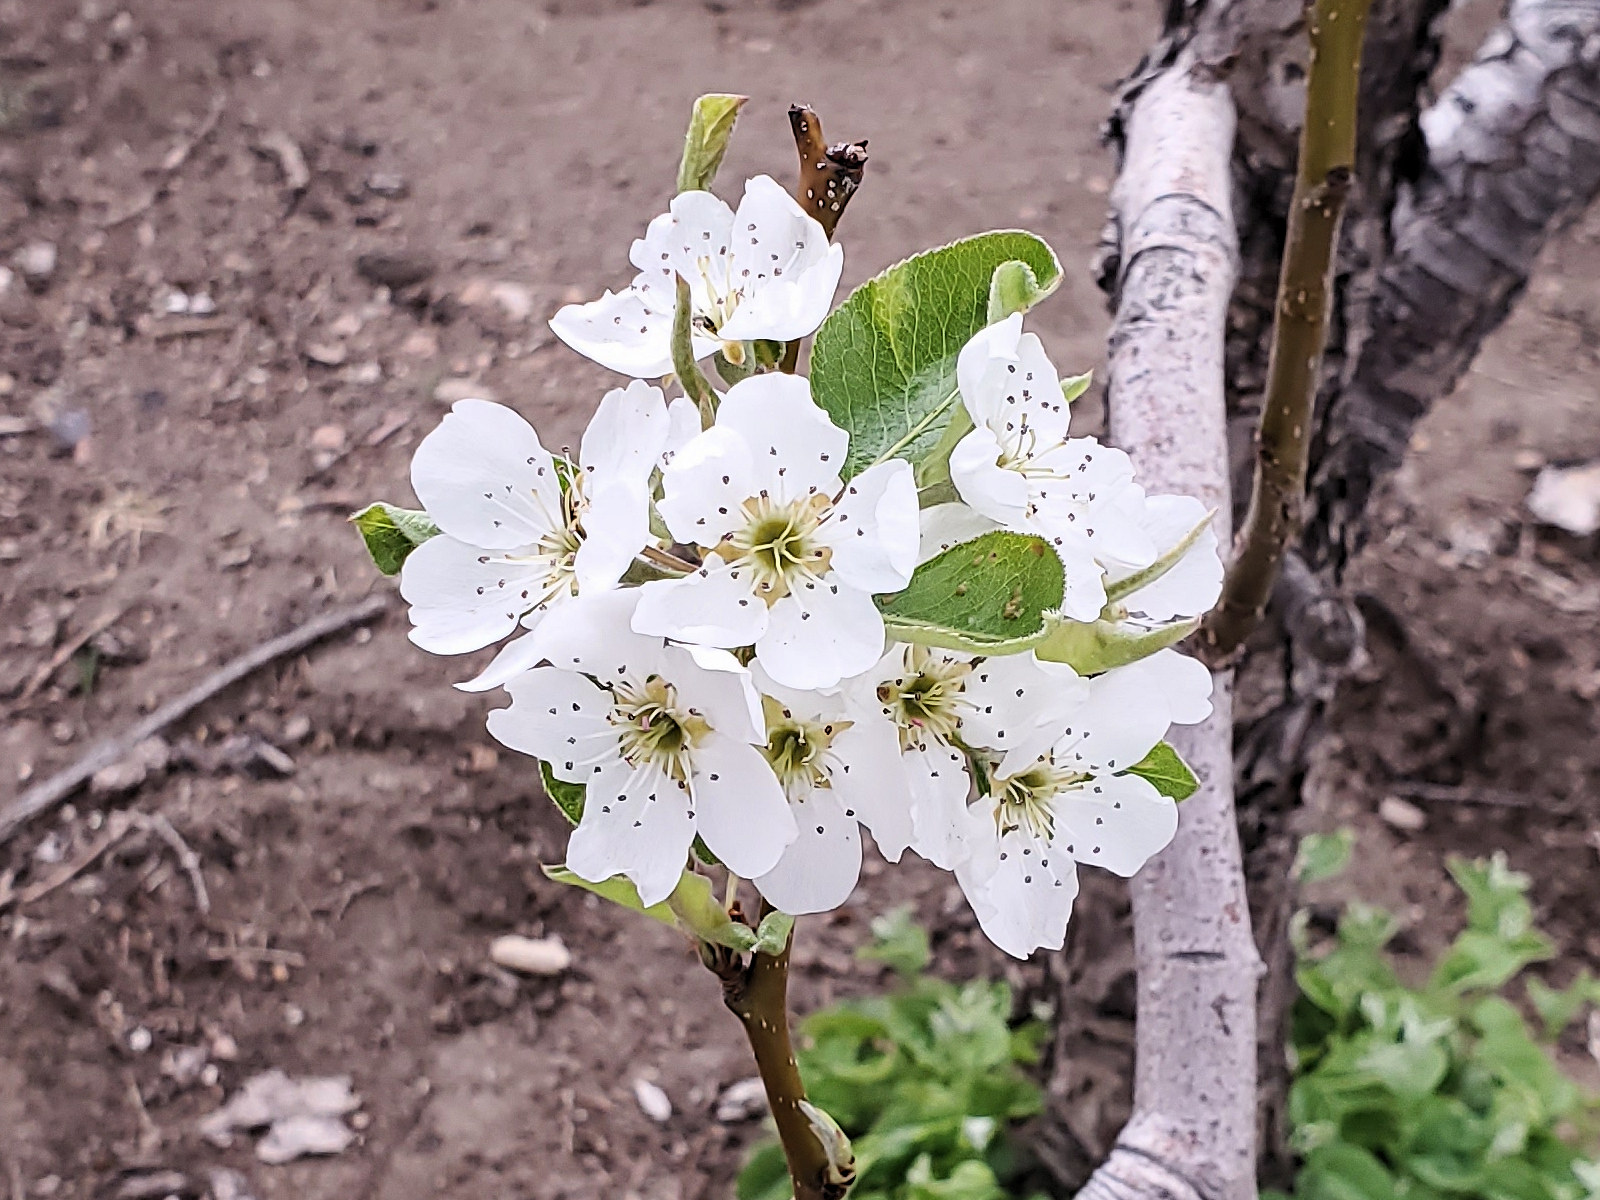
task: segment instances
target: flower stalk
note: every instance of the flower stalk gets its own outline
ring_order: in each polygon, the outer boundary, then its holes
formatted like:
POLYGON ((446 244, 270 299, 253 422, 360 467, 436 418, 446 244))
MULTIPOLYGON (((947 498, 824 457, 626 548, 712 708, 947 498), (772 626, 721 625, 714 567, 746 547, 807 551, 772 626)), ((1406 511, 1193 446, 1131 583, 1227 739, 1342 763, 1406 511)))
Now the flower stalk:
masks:
POLYGON ((1250 504, 1218 604, 1203 624, 1198 647, 1208 662, 1221 663, 1237 652, 1263 617, 1288 546, 1303 521, 1312 412, 1319 380, 1340 224, 1354 172, 1362 41, 1370 0, 1315 0, 1308 13, 1310 60, 1296 184, 1290 210, 1250 504))

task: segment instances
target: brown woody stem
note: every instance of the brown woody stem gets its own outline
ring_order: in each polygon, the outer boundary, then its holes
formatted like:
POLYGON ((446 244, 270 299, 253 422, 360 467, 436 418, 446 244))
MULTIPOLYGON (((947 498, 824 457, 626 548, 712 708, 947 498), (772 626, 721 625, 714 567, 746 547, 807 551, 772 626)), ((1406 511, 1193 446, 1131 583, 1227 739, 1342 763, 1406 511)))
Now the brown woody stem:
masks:
MULTIPOLYGON (((743 1025, 764 1086, 788 1167, 795 1200, 838 1200, 840 1192, 828 1185, 829 1165, 827 1154, 800 1105, 807 1098, 790 1037, 787 1003, 787 984, 793 933, 779 955, 752 953, 747 964, 736 953, 702 943, 702 959, 722 981, 724 1003, 743 1025)), ((763 903, 762 917, 772 910, 763 903)))
POLYGON ((1362 42, 1370 0, 1315 0, 1308 14, 1310 60, 1296 184, 1289 217, 1250 503, 1218 605, 1207 617, 1198 639, 1201 656, 1216 665, 1233 655, 1262 620, 1287 548, 1302 524, 1313 408, 1319 380, 1340 223, 1353 176, 1362 42))
MULTIPOLYGON (((861 183, 867 159, 866 140, 853 143, 840 142, 829 148, 824 139, 820 119, 813 109, 794 104, 789 111, 791 126, 799 158, 799 174, 795 195, 802 208, 819 222, 830 240, 845 209, 861 183)), ((799 344, 798 340, 789 343, 778 367, 786 373, 794 373, 798 366, 799 344)))

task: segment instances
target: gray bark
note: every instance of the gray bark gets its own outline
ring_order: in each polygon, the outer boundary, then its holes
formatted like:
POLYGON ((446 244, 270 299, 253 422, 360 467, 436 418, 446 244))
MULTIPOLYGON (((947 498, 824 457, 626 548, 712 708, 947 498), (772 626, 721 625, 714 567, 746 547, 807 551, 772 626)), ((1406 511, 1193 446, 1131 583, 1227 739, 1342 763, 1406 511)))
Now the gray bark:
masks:
MULTIPOLYGON (((1081 1200, 1244 1200, 1255 1195, 1255 996, 1259 962, 1251 933, 1233 806, 1231 674, 1215 676, 1214 715, 1201 726, 1176 730, 1171 739, 1201 777, 1201 791, 1184 803, 1178 837, 1132 883, 1138 987, 1137 1062, 1133 1116, 1106 1160, 1080 1193, 1081 1200)), ((1112 440, 1130 452, 1148 489, 1194 494, 1218 510, 1225 532, 1230 507, 1223 367, 1225 320, 1237 263, 1228 171, 1235 113, 1226 88, 1179 63, 1141 93, 1127 117, 1126 162, 1113 199, 1112 239, 1117 307, 1111 338, 1108 392, 1112 440)))

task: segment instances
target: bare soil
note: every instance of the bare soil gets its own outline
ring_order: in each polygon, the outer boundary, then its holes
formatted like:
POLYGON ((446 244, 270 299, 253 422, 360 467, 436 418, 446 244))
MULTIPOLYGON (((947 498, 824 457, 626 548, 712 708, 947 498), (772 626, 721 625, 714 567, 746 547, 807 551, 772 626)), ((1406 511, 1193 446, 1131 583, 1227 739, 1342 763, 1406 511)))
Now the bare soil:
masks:
MULTIPOLYGON (((1154 31, 1154 8, 1131 0, 1076 6, 784 0, 745 3, 465 0, 136 1, 0 0, 0 261, 40 240, 58 249, 53 271, 0 289, 0 805, 247 648, 327 608, 383 590, 344 517, 368 498, 408 501, 407 459, 451 398, 470 390, 515 404, 557 445, 572 441, 611 377, 554 343, 543 322, 556 306, 626 279, 626 244, 665 200, 690 100, 707 89, 753 96, 724 177, 793 171, 786 104, 816 104, 831 136, 871 139, 869 179, 843 226, 849 285, 912 251, 985 228, 1026 224, 1058 247, 1070 272, 1036 322, 1062 364, 1099 363, 1107 318, 1086 270, 1113 170, 1096 137, 1110 89, 1154 31)), ((172 1194, 202 1196, 213 1168, 240 1170, 262 1200, 498 1196, 548 1200, 721 1197, 757 1122, 717 1123, 717 1093, 750 1069, 711 977, 670 933, 543 881, 537 864, 560 859, 565 827, 522 759, 496 753, 481 724, 491 700, 450 690, 475 664, 429 658, 408 645, 398 604, 388 618, 251 677, 169 732, 192 759, 116 798, 85 794, 1 848, 0 1181, 17 1198, 135 1196, 157 1170, 172 1194), (341 1155, 268 1168, 245 1139, 219 1150, 194 1125, 256 1072, 351 1075, 362 1098, 355 1143, 341 1155), (560 978, 518 981, 487 963, 488 941, 503 932, 561 936, 575 960, 560 978), (93 857, 119 808, 164 815, 200 857, 209 913, 168 844, 136 829, 93 857), (294 770, 204 768, 245 736, 289 754, 294 770), (675 1114, 653 1123, 633 1099, 635 1078, 662 1086, 675 1114)), ((1600 362, 1600 220, 1562 239, 1517 316, 1421 433, 1359 574, 1374 641, 1370 676, 1349 690, 1314 783, 1316 824, 1356 826, 1364 851, 1349 887, 1408 914, 1419 950, 1446 936, 1456 915, 1441 884, 1444 855, 1503 849, 1534 876, 1540 914, 1563 948, 1553 976, 1600 964, 1596 911, 1600 569, 1596 545, 1533 528, 1521 507, 1532 461, 1600 457, 1592 381, 1600 362), (1403 831, 1375 816, 1390 794, 1420 805, 1424 827, 1403 831)), ((1066 956, 1017 967, 984 945, 948 876, 915 866, 871 870, 852 905, 800 930, 794 998, 801 1011, 882 981, 851 956, 873 914, 909 902, 934 931, 938 970, 1011 977, 1023 1004, 1073 980, 1061 1022, 1058 1110, 1091 1155, 1125 1115, 1131 999, 1125 901, 1109 880, 1088 889, 1066 956)))

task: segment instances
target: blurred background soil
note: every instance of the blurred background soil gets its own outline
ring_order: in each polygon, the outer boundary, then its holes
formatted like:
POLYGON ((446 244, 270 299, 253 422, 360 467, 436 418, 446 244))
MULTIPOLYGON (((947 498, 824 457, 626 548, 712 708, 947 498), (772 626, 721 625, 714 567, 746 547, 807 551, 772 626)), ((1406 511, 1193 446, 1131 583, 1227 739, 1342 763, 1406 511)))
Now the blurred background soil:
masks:
MULTIPOLYGON (((627 244, 666 201, 690 101, 708 89, 752 96, 722 178, 794 172, 786 105, 816 104, 831 138, 870 138, 872 165, 842 229, 849 286, 913 251, 989 227, 1028 226, 1058 248, 1069 274, 1033 320, 1064 370, 1098 365, 1108 318, 1087 271, 1115 168, 1096 140, 1114 82, 1135 63, 1157 25, 1153 3, 613 0, 0 1, 0 433, 0 805, 247 648, 323 610, 393 586, 375 576, 345 516, 374 497, 409 503, 408 456, 454 398, 488 394, 522 410, 554 447, 572 442, 612 377, 556 344, 543 323, 558 305, 627 281, 627 244)), ((385 619, 251 676, 169 732, 182 760, 122 794, 85 794, 0 847, 0 1187, 21 1198, 202 1195, 217 1168, 236 1170, 256 1197, 679 1200, 722 1195, 758 1122, 715 1118, 717 1095, 751 1071, 713 980, 672 934, 542 880, 537 864, 559 860, 565 827, 525 761, 496 751, 482 727, 492 700, 451 690, 476 664, 430 658, 408 646, 398 602, 385 619), (343 1154, 264 1167, 245 1135, 224 1149, 200 1137, 195 1122, 254 1074, 349 1074, 362 1101, 343 1154), (522 980, 488 962, 489 940, 503 932, 560 936, 573 955, 563 974, 522 980), (210 911, 157 831, 107 838, 127 808, 163 815, 199 857, 210 911), (637 1079, 663 1088, 674 1112, 655 1121, 635 1101, 637 1079)), ((1502 850, 1532 875, 1540 918, 1563 949, 1551 978, 1599 965, 1600 548, 1533 524, 1522 503, 1538 466, 1600 457, 1600 221, 1591 216, 1555 244, 1522 306, 1454 396, 1438 405, 1385 499, 1355 582, 1372 634, 1368 669, 1344 694, 1312 779, 1308 827, 1357 829, 1356 866, 1322 898, 1356 894, 1400 911, 1417 954, 1447 939, 1459 914, 1441 868, 1446 854, 1502 850)), ((1125 899, 1113 880, 1087 887, 1064 957, 1016 966, 982 943, 952 881, 922 865, 870 867, 850 906, 800 926, 795 997, 799 1010, 882 984, 880 968, 853 960, 872 915, 906 902, 933 931, 937 970, 1010 977, 1024 1005, 1064 992, 1056 1109, 1091 1153, 1125 1116, 1132 993, 1125 899)))

